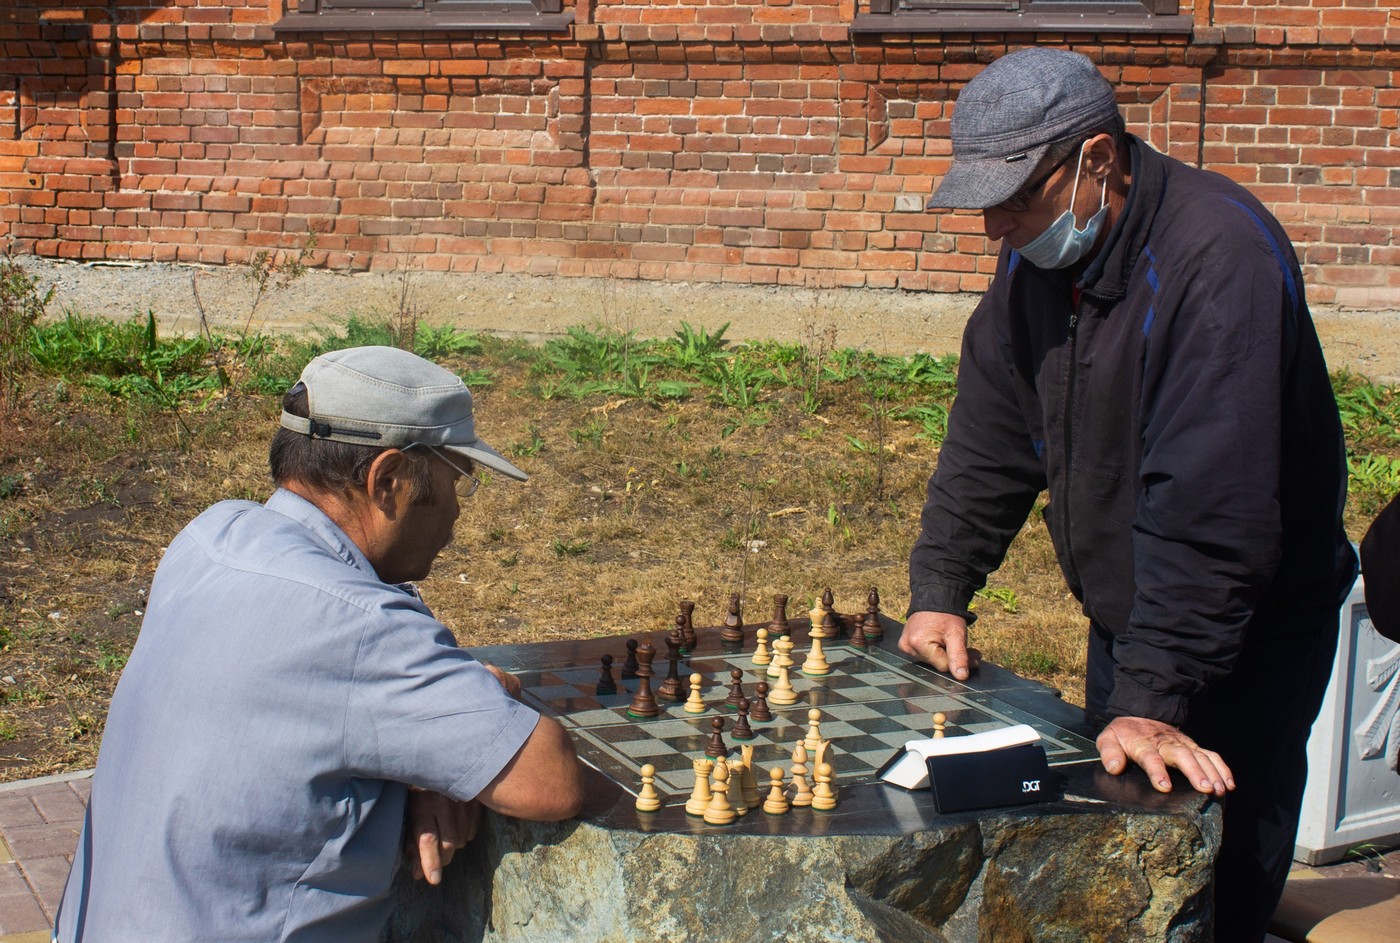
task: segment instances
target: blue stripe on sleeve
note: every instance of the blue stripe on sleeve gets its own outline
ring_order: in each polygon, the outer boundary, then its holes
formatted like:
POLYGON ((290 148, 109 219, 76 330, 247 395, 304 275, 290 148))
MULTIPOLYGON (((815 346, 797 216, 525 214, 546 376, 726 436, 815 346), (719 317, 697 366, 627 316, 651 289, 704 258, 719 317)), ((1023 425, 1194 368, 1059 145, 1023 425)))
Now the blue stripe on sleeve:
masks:
POLYGON ((1299 305, 1298 287, 1288 264, 1287 256, 1274 235, 1259 216, 1248 206, 1237 200, 1225 198, 1231 203, 1243 210, 1251 219, 1265 236, 1269 243, 1285 279, 1285 282, 1292 307, 1296 310, 1299 305))
MULTIPOLYGON (((1154 295, 1158 292, 1160 285, 1160 280, 1155 268, 1155 256, 1149 247, 1144 247, 1144 253, 1148 262, 1148 267, 1146 276, 1150 289, 1154 295)), ((1155 317, 1155 305, 1149 305, 1142 328, 1143 335, 1147 337, 1155 317)))

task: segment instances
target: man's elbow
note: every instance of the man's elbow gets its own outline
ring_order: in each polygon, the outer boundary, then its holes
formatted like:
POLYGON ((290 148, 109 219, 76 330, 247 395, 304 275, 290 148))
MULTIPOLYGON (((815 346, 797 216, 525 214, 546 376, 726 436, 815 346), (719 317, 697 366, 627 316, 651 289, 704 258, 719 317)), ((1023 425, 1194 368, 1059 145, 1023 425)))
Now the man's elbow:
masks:
POLYGON ((581 763, 574 758, 569 771, 557 782, 557 789, 552 790, 548 800, 551 804, 536 817, 542 821, 560 821, 574 818, 581 812, 585 796, 581 763))

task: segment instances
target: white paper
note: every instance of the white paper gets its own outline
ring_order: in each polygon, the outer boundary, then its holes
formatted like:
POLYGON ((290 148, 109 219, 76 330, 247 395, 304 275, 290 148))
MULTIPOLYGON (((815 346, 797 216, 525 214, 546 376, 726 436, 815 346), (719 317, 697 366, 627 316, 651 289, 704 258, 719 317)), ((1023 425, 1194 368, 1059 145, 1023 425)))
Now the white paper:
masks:
POLYGON ((881 774, 881 780, 908 789, 926 788, 929 784, 926 761, 928 757, 991 751, 1035 743, 1041 738, 1032 726, 1021 724, 970 735, 913 740, 905 743, 903 755, 881 774))

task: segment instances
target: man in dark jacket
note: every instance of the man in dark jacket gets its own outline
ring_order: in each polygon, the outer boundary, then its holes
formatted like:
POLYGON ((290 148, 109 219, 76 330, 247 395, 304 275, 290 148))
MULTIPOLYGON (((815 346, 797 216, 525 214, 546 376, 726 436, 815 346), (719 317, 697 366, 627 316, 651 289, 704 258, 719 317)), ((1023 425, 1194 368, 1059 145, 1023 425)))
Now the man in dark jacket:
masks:
POLYGON ((1247 191, 1218 175, 1183 165, 1124 132, 1112 88, 1086 57, 1060 50, 1031 49, 1005 56, 974 77, 958 99, 952 123, 954 163, 928 203, 931 208, 980 208, 988 237, 1003 241, 995 279, 966 326, 956 401, 911 558, 911 606, 900 647, 961 679, 977 664, 967 645, 968 603, 1003 556, 1043 488, 1050 492, 1045 516, 1061 568, 1090 622, 1085 700, 1105 768, 1116 775, 1136 763, 1158 791, 1169 791, 1174 767, 1200 792, 1228 797, 1216 885, 1217 940, 1261 940, 1287 874, 1306 774, 1305 744, 1331 671, 1341 598, 1354 577, 1355 559, 1341 527, 1346 478, 1339 418, 1293 250, 1280 225, 1247 191))

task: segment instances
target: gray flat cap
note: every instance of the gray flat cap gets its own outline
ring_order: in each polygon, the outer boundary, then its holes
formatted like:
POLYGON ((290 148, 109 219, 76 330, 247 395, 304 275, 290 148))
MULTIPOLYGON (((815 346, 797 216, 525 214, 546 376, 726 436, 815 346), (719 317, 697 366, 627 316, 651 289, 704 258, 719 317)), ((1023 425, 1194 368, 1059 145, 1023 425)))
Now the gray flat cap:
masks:
POLYGON ((299 378, 307 389, 309 419, 282 412, 280 426, 311 437, 371 446, 402 448, 411 445, 429 445, 459 454, 516 480, 527 480, 526 474, 475 435, 472 394, 460 378, 446 369, 409 352, 390 347, 370 346, 334 351, 311 359, 299 378))
POLYGON ((1032 48, 1013 52, 993 62, 969 82, 957 99, 950 125, 954 162, 927 202, 927 208, 989 208, 1013 196, 1030 178, 1050 144, 1108 125, 1119 115, 1113 88, 1086 56, 1058 49, 1032 48))

